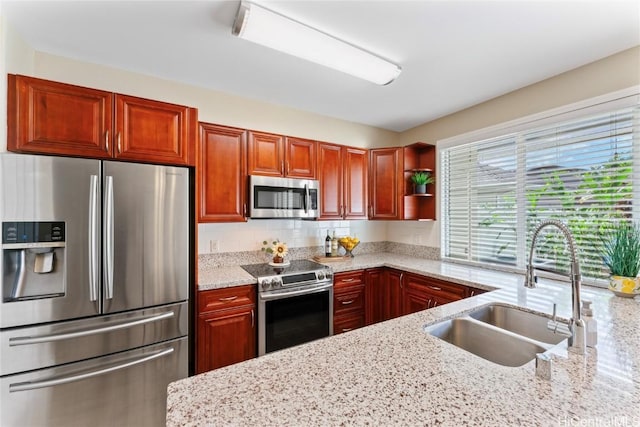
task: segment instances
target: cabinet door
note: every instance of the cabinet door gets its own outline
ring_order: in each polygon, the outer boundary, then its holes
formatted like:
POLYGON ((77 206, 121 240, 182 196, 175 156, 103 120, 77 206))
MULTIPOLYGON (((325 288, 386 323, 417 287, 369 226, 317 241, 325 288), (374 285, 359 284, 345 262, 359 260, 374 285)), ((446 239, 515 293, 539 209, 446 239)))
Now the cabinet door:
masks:
POLYGON ((465 298, 467 290, 465 286, 413 274, 407 273, 405 276, 403 298, 403 308, 404 314, 407 314, 445 304, 465 298))
POLYGON ((248 131, 248 174, 275 176, 284 176, 284 155, 283 151, 284 141, 284 136, 258 132, 248 131))
POLYGON ((316 141, 287 137, 286 142, 285 169, 285 175, 289 177, 312 179, 316 179, 316 157, 317 145, 316 141))
POLYGON ((383 267, 365 270, 365 279, 366 291, 365 295, 366 305, 366 324, 369 325, 385 320, 385 306, 387 302, 385 296, 387 285, 386 278, 383 267))
POLYGON ((343 195, 343 151, 341 146, 327 143, 320 143, 318 146, 318 175, 320 186, 320 219, 338 219, 342 218, 343 204, 342 205, 343 195))
POLYGON ((116 95, 115 101, 116 109, 114 144, 115 157, 119 159, 154 163, 180 165, 193 165, 195 160, 195 147, 197 127, 197 110, 187 107, 123 95, 116 95))
POLYGON ((199 222, 233 222, 246 221, 246 155, 246 131, 239 129, 200 123, 199 154, 198 176, 199 184, 199 222))
POLYGON ((395 318, 401 316, 403 313, 402 302, 403 282, 404 272, 392 269, 387 269, 385 273, 386 274, 387 290, 385 297, 387 302, 384 306, 385 310, 383 318, 386 320, 395 318))
POLYGON ((8 75, 7 150, 19 152, 51 154, 97 158, 111 158, 110 132, 112 124, 113 98, 112 93, 22 76, 8 75))
POLYGON ((387 220, 400 219, 400 204, 399 173, 402 169, 400 163, 401 160, 400 153, 401 148, 370 149, 370 196, 369 201, 370 207, 369 218, 387 220))
POLYGON ((368 176, 367 172, 368 166, 368 154, 367 150, 348 147, 344 147, 344 209, 343 213, 345 219, 367 219, 367 184, 368 176))
POLYGON ((256 357, 255 326, 255 310, 253 306, 245 306, 240 308, 216 311, 199 315, 198 319, 197 354, 196 373, 200 373, 246 360, 256 357))
POLYGON ((256 346, 257 342, 256 329, 256 314, 255 310, 256 290, 254 285, 247 285, 199 292, 197 296, 198 315, 196 337, 196 373, 201 373, 210 370, 256 357, 256 346))

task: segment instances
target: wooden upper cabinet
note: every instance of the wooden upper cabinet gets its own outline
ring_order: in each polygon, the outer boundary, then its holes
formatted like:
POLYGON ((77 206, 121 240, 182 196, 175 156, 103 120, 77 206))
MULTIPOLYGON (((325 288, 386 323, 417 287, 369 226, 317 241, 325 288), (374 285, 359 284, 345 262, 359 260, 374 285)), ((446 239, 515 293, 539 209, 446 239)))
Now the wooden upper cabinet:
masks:
POLYGON ((248 173, 252 175, 260 175, 312 179, 316 179, 316 157, 317 143, 313 141, 254 131, 248 131, 248 173))
POLYGON ((403 184, 404 188, 403 193, 403 219, 408 220, 436 220, 436 212, 435 183, 427 184, 427 193, 416 193, 413 182, 411 178, 415 172, 426 172, 435 178, 436 162, 436 147, 431 144, 419 142, 403 147, 403 184))
POLYGON ((344 147, 344 219, 367 219, 367 196, 368 164, 368 151, 363 149, 344 147))
POLYGON ((200 122, 199 145, 198 182, 199 186, 198 209, 198 222, 237 222, 246 221, 246 130, 220 126, 200 122))
POLYGON ((318 143, 318 175, 320 186, 320 219, 341 219, 343 216, 343 147, 338 145, 325 143, 318 143))
POLYGON ((153 163, 177 165, 195 165, 195 145, 197 137, 197 109, 139 98, 24 76, 8 75, 8 131, 7 148, 11 151, 30 153, 53 154, 106 159, 113 158, 153 163))
POLYGON ((384 148, 369 150, 370 156, 369 164, 370 168, 369 179, 370 183, 369 190, 369 219, 390 220, 401 219, 401 201, 400 197, 402 193, 401 184, 402 164, 402 148, 384 148))
POLYGON ((317 145, 316 141, 287 137, 286 142, 285 169, 285 176, 289 177, 315 179, 316 177, 316 155, 317 145))
POLYGON ((11 151, 31 153, 56 154, 100 158, 110 158, 112 146, 108 143, 110 136, 108 130, 112 129, 113 95, 108 92, 22 76, 8 75, 8 129, 7 148, 11 151))
POLYGON ((318 177, 320 182, 321 208, 320 219, 367 219, 367 167, 368 163, 367 150, 326 143, 318 143, 318 177))
POLYGON ((116 110, 115 127, 115 157, 119 159, 168 164, 176 164, 189 165, 195 157, 195 146, 197 127, 197 110, 187 107, 123 95, 116 95, 115 102, 116 110))
POLYGON ((273 176, 283 176, 284 164, 284 136, 252 131, 248 131, 248 170, 249 174, 273 176))

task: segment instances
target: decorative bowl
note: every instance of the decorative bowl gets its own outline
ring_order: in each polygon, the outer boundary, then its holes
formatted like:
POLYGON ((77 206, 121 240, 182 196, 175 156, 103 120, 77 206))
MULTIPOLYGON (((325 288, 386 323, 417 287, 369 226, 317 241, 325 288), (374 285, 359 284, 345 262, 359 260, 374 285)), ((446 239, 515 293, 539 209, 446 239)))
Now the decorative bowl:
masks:
POLYGON ((355 237, 344 236, 346 237, 340 237, 338 240, 339 245, 345 250, 345 256, 351 257, 353 258, 354 256, 352 252, 359 244, 360 242, 358 238, 354 236, 355 237))
POLYGON ((640 277, 636 277, 610 276, 609 289, 616 295, 621 297, 625 297, 632 298, 640 294, 640 277))

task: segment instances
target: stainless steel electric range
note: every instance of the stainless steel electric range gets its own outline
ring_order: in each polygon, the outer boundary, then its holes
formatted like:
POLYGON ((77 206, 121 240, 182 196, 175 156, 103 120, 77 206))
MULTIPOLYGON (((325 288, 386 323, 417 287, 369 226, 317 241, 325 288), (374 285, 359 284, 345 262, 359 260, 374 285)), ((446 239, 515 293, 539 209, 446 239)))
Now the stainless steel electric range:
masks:
POLYGON ((310 260, 293 260, 279 267, 267 263, 240 266, 258 280, 258 353, 261 355, 328 336, 333 335, 333 271, 328 267, 310 260))

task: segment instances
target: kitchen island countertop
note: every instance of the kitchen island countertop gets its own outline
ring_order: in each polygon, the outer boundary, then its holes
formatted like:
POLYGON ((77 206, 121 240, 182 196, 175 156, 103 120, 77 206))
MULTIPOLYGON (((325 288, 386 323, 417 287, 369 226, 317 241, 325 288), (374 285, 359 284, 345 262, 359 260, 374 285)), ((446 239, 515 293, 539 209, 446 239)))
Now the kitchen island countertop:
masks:
MULTIPOLYGON (((618 298, 605 289, 583 287, 582 298, 592 300, 598 325, 599 343, 582 356, 566 352, 566 342, 554 347, 551 380, 536 378, 534 360, 517 368, 501 366, 480 358, 425 333, 423 327, 493 301, 516 305, 530 311, 550 313, 553 302, 558 302, 558 315, 567 319, 571 312, 570 284, 544 280, 534 289, 523 288, 524 276, 386 253, 355 256, 353 260, 330 264, 335 272, 387 266, 495 291, 284 350, 172 383, 168 389, 167 426, 232 425, 406 425, 489 426, 525 425, 536 426, 612 425, 633 426, 640 424, 640 299, 618 298)), ((239 285, 233 266, 225 270, 226 279, 204 284, 204 289, 239 285)))

